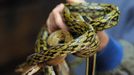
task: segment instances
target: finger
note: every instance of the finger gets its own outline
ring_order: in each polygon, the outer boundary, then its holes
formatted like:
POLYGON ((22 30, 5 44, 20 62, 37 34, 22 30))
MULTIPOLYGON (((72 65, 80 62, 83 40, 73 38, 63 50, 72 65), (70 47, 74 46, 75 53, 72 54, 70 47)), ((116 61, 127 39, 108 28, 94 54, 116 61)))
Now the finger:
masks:
MULTIPOLYGON (((60 28, 59 23, 60 22, 57 23, 57 18, 56 17, 60 18, 59 17, 61 18, 61 13, 64 7, 64 5, 62 4, 60 4, 55 7, 57 8, 54 8, 52 12, 50 14, 48 18, 47 23, 49 33, 51 33, 59 28, 60 28), (58 15, 58 16, 57 17, 57 15, 58 15)), ((61 22, 61 20, 58 20, 59 21, 61 22)))
POLYGON ((51 33, 57 29, 57 28, 54 18, 53 12, 51 13, 50 14, 47 20, 47 24, 49 33, 51 33))
POLYGON ((64 8, 64 6, 65 5, 62 4, 58 5, 56 9, 53 11, 54 13, 55 22, 57 26, 63 30, 67 30, 67 28, 63 20, 62 16, 62 12, 64 8))
POLYGON ((62 14, 56 13, 55 12, 55 16, 54 19, 55 17, 55 22, 57 26, 63 30, 67 30, 67 28, 65 24, 61 15, 62 14))
POLYGON ((52 13, 50 13, 48 18, 46 22, 49 34, 50 33, 52 32, 51 29, 52 31, 52 27, 50 27, 54 24, 52 20, 52 22, 50 22, 52 17, 52 13))
POLYGON ((53 9, 53 12, 57 12, 61 13, 62 12, 64 8, 64 4, 62 3, 58 5, 53 9))
POLYGON ((76 2, 80 3, 81 2, 85 2, 85 0, 67 0, 68 3, 72 3, 76 2))

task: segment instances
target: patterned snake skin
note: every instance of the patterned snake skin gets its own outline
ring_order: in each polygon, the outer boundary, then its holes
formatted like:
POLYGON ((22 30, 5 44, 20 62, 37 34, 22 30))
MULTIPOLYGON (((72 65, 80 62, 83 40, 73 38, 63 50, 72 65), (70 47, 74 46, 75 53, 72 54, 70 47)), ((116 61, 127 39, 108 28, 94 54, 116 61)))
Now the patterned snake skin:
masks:
POLYGON ((100 43, 96 33, 98 32, 96 31, 101 31, 112 27, 116 25, 118 22, 119 15, 119 11, 117 7, 114 5, 109 4, 93 3, 73 3, 71 4, 65 4, 65 7, 63 11, 63 17, 68 28, 69 28, 69 32, 64 32, 60 30, 58 30, 51 34, 48 34, 48 33, 47 29, 42 29, 39 35, 35 45, 35 53, 34 53, 28 57, 26 63, 29 65, 36 65, 47 61, 57 57, 60 56, 64 56, 70 53, 72 53, 78 56, 83 57, 87 57, 91 56, 96 53, 96 49, 97 50, 100 43), (51 45, 52 44, 54 45, 51 45))

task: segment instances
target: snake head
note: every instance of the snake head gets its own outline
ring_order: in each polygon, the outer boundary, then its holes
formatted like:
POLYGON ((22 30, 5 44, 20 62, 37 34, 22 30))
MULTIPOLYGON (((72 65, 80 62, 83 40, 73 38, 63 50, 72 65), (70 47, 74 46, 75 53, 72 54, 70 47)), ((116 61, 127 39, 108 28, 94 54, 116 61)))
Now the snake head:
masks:
MULTIPOLYGON (((86 25, 88 25, 92 25, 95 30, 98 31, 104 30, 112 27, 117 25, 117 24, 119 20, 119 16, 120 12, 117 6, 112 4, 98 3, 73 3, 69 4, 65 4, 65 8, 64 9, 63 14, 65 21, 65 23, 70 27, 71 25, 73 30, 74 28, 77 29, 78 27, 77 25, 81 24, 79 23, 84 23, 84 22, 88 24, 86 24, 85 27, 86 30, 87 28, 88 27, 86 25)), ((84 24, 81 25, 83 26, 85 25, 84 24)))

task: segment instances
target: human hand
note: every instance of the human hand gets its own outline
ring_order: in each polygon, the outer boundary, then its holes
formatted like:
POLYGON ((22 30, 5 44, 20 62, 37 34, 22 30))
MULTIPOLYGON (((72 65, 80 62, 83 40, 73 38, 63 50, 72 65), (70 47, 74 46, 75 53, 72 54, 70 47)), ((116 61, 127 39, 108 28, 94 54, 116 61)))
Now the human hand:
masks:
POLYGON ((49 33, 51 33, 58 29, 67 30, 67 28, 64 22, 63 23, 62 12, 64 8, 64 4, 60 4, 56 6, 49 15, 49 16, 46 23, 48 28, 49 33))
MULTIPOLYGON (((62 12, 64 8, 64 5, 62 4, 60 4, 56 6, 49 15, 49 16, 46 23, 48 28, 49 33, 51 33, 58 29, 62 29, 64 31, 68 30, 67 29, 66 24, 65 26, 64 19, 62 17, 62 12)), ((98 51, 100 51, 107 45, 108 41, 109 38, 108 38, 107 34, 103 31, 99 31, 97 34, 101 42, 100 46, 99 47, 98 51)), ((54 64, 55 65, 60 63, 63 62, 66 56, 62 57, 58 57, 47 62, 50 64, 54 64), (60 58, 60 62, 59 60, 60 58)), ((69 0, 67 1, 71 3, 76 1, 79 2, 84 2, 84 0, 69 0)))
MULTIPOLYGON (((49 16, 46 23, 48 28, 49 33, 51 33, 58 29, 62 29, 63 31, 67 30, 67 28, 63 20, 64 20, 62 17, 62 12, 64 8, 64 4, 60 4, 56 6, 49 15, 49 16)), ((79 2, 85 2, 85 0, 67 0, 68 3, 79 2)))
MULTIPOLYGON (((67 31, 67 28, 64 22, 64 19, 62 17, 62 12, 64 8, 64 4, 60 4, 56 6, 49 15, 49 16, 46 22, 49 33, 51 33, 57 30, 58 29, 62 29, 63 31, 67 31)), ((57 57, 47 62, 47 64, 51 65, 55 65, 59 64, 63 62, 66 56, 61 56, 63 57, 57 57)), ((84 0, 67 0, 68 3, 77 2, 84 2, 84 0)))

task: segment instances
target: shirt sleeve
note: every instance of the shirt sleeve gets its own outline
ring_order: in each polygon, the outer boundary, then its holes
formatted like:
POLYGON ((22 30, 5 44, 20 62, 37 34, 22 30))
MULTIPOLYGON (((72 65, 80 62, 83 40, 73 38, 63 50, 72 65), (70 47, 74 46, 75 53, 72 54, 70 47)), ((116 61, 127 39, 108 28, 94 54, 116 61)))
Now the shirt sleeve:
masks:
POLYGON ((97 53, 96 68, 97 71, 107 71, 112 70, 120 65, 121 62, 123 57, 123 49, 119 42, 118 42, 112 38, 110 36, 109 41, 107 45, 101 52, 97 53))

